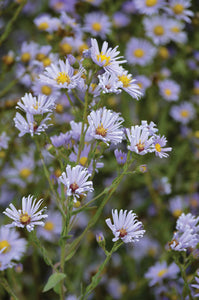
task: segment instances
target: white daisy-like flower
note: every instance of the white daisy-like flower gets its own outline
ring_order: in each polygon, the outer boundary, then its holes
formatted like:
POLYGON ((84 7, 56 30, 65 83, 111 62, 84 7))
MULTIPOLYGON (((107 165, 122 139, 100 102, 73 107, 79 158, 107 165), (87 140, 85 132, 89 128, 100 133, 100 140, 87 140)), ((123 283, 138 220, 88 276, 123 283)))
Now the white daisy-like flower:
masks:
POLYGON ((120 114, 110 110, 107 110, 106 107, 102 107, 104 108, 101 108, 96 111, 92 111, 88 117, 88 121, 89 125, 88 130, 91 136, 96 139, 100 139, 101 140, 107 144, 111 143, 116 144, 121 142, 123 138, 123 131, 121 127, 121 123, 125 120, 120 116, 120 114))
POLYGON ((170 0, 169 3, 168 7, 163 8, 168 12, 166 13, 168 13, 173 16, 177 19, 183 20, 190 23, 191 21, 190 17, 193 17, 194 13, 188 8, 191 6, 191 0, 170 0))
POLYGON ((88 192, 92 192, 94 190, 92 181, 88 181, 88 179, 91 175, 86 168, 81 167, 83 166, 78 165, 74 167, 72 167, 69 165, 67 165, 66 170, 66 172, 63 172, 61 176, 59 177, 59 181, 62 183, 66 186, 66 192, 67 196, 73 196, 74 198, 74 202, 76 202, 78 197, 79 198, 82 196, 86 196, 87 191, 88 192))
POLYGON ((41 220, 48 217, 48 215, 43 213, 46 208, 47 207, 45 207, 41 209, 40 207, 44 199, 40 199, 38 202, 36 198, 35 200, 30 194, 28 197, 23 197, 22 200, 22 209, 17 210, 13 204, 12 203, 8 206, 11 208, 6 208, 6 209, 3 213, 13 220, 15 220, 10 224, 6 226, 11 227, 22 227, 23 229, 25 226, 30 233, 33 230, 35 225, 45 226, 44 225, 45 223, 41 220))
POLYGON ((105 71, 116 73, 120 67, 119 64, 125 63, 126 61, 127 60, 123 60, 117 61, 120 59, 124 57, 122 56, 118 56, 120 52, 118 51, 117 50, 118 46, 112 49, 113 48, 108 48, 108 42, 104 41, 100 52, 99 47, 96 39, 91 39, 91 48, 88 50, 90 54, 91 58, 95 63, 101 67, 103 67, 105 71))
POLYGON ((98 85, 102 90, 103 93, 113 93, 117 94, 121 93, 121 89, 120 89, 123 85, 123 83, 122 82, 118 80, 117 76, 114 74, 108 73, 110 72, 105 72, 104 74, 100 75, 98 75, 99 83, 99 85, 98 85))
POLYGON ((140 240, 138 239, 144 236, 145 230, 143 230, 143 223, 137 220, 137 216, 132 210, 127 213, 127 210, 124 211, 121 209, 118 214, 118 211, 116 208, 114 212, 112 209, 113 225, 110 218, 106 219, 106 222, 109 227, 112 231, 115 237, 111 240, 113 241, 117 241, 120 237, 124 243, 136 242, 140 240))
POLYGON ((120 70, 117 75, 118 79, 122 84, 121 88, 131 96, 131 97, 136 99, 137 101, 142 95, 142 93, 140 88, 138 84, 137 85, 137 80, 132 78, 132 75, 127 72, 129 71, 127 71, 122 68, 120 68, 120 70))
POLYGON ((152 149, 153 139, 153 137, 150 137, 150 133, 148 129, 146 127, 135 125, 137 126, 131 126, 131 129, 126 129, 128 140, 129 138, 130 144, 127 148, 131 151, 141 155, 145 155, 147 153, 155 151, 152 149))
POLYGON ((99 36, 103 39, 107 37, 105 36, 110 33, 111 25, 111 23, 108 16, 103 13, 99 12, 93 12, 85 15, 85 20, 84 18, 85 24, 83 28, 85 31, 91 33, 92 36, 99 36))
POLYGON ((53 63, 44 70, 44 74, 41 74, 39 78, 41 82, 44 82, 58 88, 66 88, 70 90, 74 88, 78 85, 82 75, 85 71, 86 70, 82 67, 81 66, 76 74, 74 69, 70 64, 68 59, 66 59, 65 62, 63 60, 59 60, 57 64, 53 63))
POLYGON ((32 96, 31 92, 30 94, 26 93, 24 97, 22 97, 20 101, 17 103, 17 107, 23 111, 27 113, 33 114, 33 115, 37 114, 41 114, 49 112, 53 112, 52 111, 55 107, 55 98, 53 97, 48 97, 44 95, 39 95, 38 97, 32 96))
POLYGON ((134 4, 137 11, 141 14, 150 15, 154 14, 158 14, 159 10, 160 9, 165 6, 165 1, 163 0, 134 0, 134 4))
POLYGON ((33 115, 28 113, 26 113, 26 119, 19 113, 17 111, 15 118, 14 117, 15 127, 20 131, 19 136, 20 137, 27 133, 30 133, 32 137, 34 134, 38 135, 42 134, 40 133, 46 130, 50 124, 46 124, 50 119, 50 117, 51 113, 50 113, 38 124, 34 119, 33 115))

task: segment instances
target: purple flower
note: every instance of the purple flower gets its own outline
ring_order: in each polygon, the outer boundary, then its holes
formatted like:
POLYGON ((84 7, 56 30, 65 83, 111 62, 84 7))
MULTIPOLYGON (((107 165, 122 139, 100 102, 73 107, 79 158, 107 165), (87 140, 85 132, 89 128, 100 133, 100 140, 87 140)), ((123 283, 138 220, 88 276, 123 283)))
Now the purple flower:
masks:
POLYGON ((174 120, 181 122, 182 124, 186 124, 190 121, 195 118, 195 110, 192 104, 193 103, 186 102, 182 102, 179 106, 176 105, 171 108, 170 114, 174 120))
POLYGON ((154 148, 155 154, 155 155, 161 157, 159 158, 168 157, 168 153, 165 153, 172 150, 172 148, 170 147, 163 148, 166 144, 167 143, 167 139, 163 136, 162 137, 158 136, 156 136, 153 141, 154 148))
POLYGON ((127 157, 127 153, 120 151, 122 150, 115 149, 114 153, 117 161, 119 163, 117 164, 123 165, 126 161, 127 157))

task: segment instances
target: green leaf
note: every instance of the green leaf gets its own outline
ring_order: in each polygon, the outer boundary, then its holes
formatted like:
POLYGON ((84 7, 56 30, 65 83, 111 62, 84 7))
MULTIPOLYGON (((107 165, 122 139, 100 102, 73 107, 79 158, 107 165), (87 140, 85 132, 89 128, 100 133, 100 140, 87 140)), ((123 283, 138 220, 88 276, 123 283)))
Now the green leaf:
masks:
POLYGON ((43 290, 43 292, 47 292, 49 290, 53 288, 62 280, 66 277, 66 275, 62 273, 55 273, 51 275, 48 280, 43 290))

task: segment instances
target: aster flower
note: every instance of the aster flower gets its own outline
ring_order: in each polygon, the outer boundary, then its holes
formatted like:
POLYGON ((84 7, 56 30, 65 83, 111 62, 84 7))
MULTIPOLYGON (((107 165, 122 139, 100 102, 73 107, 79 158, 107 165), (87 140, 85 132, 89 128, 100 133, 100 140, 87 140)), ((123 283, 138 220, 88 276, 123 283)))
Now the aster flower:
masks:
POLYGON ((34 59, 37 53, 38 45, 37 43, 33 42, 28 43, 25 41, 24 43, 23 41, 21 48, 21 52, 20 56, 17 57, 17 61, 18 60, 24 63, 28 63, 34 59))
POLYGON ((99 82, 98 86, 101 90, 102 88, 103 93, 113 93, 117 94, 121 93, 121 88, 123 85, 123 83, 117 79, 119 78, 114 74, 108 73, 110 72, 106 72, 102 75, 98 75, 99 82))
POLYGON ((166 144, 167 143, 167 139, 163 136, 162 137, 160 136, 155 136, 154 141, 153 139, 154 151, 155 151, 155 155, 161 157, 159 158, 168 157, 168 153, 165 153, 172 150, 172 148, 170 147, 163 148, 166 144))
POLYGON ((85 15, 84 24, 83 30, 87 32, 91 33, 92 36, 99 36, 103 39, 107 37, 105 36, 110 33, 111 23, 109 20, 108 16, 103 13, 99 12, 92 12, 85 15))
POLYGON ((67 189, 66 188, 66 192, 67 196, 73 196, 74 198, 74 202, 76 202, 78 197, 79 199, 81 195, 86 196, 87 191, 88 192, 92 192, 93 190, 93 185, 92 181, 88 181, 88 178, 92 175, 90 174, 89 174, 87 169, 79 165, 72 167, 69 165, 67 165, 66 170, 66 172, 63 172, 61 176, 59 177, 59 181, 65 185, 67 189))
POLYGON ((26 243, 25 239, 19 237, 19 233, 13 229, 7 228, 6 226, 2 226, 0 229, 0 262, 5 260, 6 262, 13 260, 19 260, 25 251, 26 249, 26 243))
POLYGON ((111 241, 116 241, 120 238, 125 243, 135 242, 139 241, 140 238, 144 236, 145 230, 143 230, 143 226, 142 222, 138 221, 137 220, 137 216, 132 210, 127 213, 127 210, 124 211, 120 209, 119 214, 117 209, 114 210, 116 211, 112 210, 113 224, 112 223, 110 218, 106 219, 106 222, 109 227, 112 231, 115 237, 111 241))
POLYGON ((187 206, 184 200, 184 198, 181 198, 183 197, 176 195, 178 196, 176 196, 171 199, 170 198, 169 205, 169 209, 174 217, 178 218, 182 213, 183 211, 187 206))
POLYGON ((150 15, 154 14, 158 14, 159 10, 160 9, 165 6, 165 1, 163 0, 134 0, 134 3, 135 7, 140 14, 150 15))
POLYGON ((186 227, 183 233, 179 231, 175 232, 174 233, 172 240, 169 244, 169 246, 172 250, 179 251, 187 251, 188 248, 195 248, 199 241, 199 235, 195 233, 193 229, 189 227, 186 227))
POLYGON ((146 64, 151 63, 157 51, 155 47, 148 41, 143 39, 137 38, 131 38, 127 44, 126 48, 125 55, 129 63, 133 65, 136 64, 143 66, 148 65, 146 64))
POLYGON ((183 30, 185 26, 183 23, 178 20, 170 20, 169 23, 169 28, 170 34, 169 32, 170 38, 171 40, 177 43, 186 43, 187 39, 187 35, 183 30))
POLYGON ((148 124, 149 123, 145 120, 142 120, 141 122, 141 126, 142 128, 146 128, 149 132, 150 135, 156 135, 157 131, 158 133, 157 125, 152 121, 148 124))
POLYGON ((145 277, 146 278, 150 280, 149 285, 150 286, 152 286, 156 284, 157 283, 162 283, 162 282, 165 278, 169 279, 173 279, 176 278, 177 274, 179 271, 179 270, 178 266, 174 263, 173 263, 168 266, 166 262, 164 261, 162 262, 157 262, 154 266, 150 267, 148 271, 146 272, 145 277))
POLYGON ((131 129, 126 129, 128 140, 129 138, 130 144, 127 148, 131 151, 141 155, 145 155, 146 153, 153 152, 152 146, 153 142, 153 137, 150 137, 150 135, 149 131, 145 126, 144 128, 141 126, 135 125, 137 126, 132 126, 131 129))
POLYGON ((114 153, 117 161, 118 163, 118 164, 122 165, 126 162, 127 158, 127 153, 120 151, 122 150, 115 149, 114 153))
POLYGON ((195 277, 195 283, 190 285, 192 286, 192 287, 197 289, 195 295, 194 293, 194 297, 199 297, 199 291, 198 293, 199 289, 199 270, 198 270, 195 277))
POLYGON ((65 132, 67 133, 62 133, 58 136, 56 135, 50 138, 53 145, 53 146, 58 147, 63 146, 68 147, 72 145, 71 134, 71 132, 65 132))
POLYGON ((11 138, 7 136, 6 132, 2 132, 2 134, 0 136, 0 150, 3 149, 7 149, 8 147, 8 143, 10 139, 11 138))
POLYGON ((45 31, 51 33, 52 33, 57 30, 58 30, 59 26, 60 26, 60 22, 58 18, 53 18, 49 15, 47 14, 44 14, 40 15, 34 19, 34 22, 37 27, 40 31, 45 31))
POLYGON ((168 79, 167 79, 160 81, 158 84, 160 91, 161 96, 166 100, 169 101, 177 101, 179 98, 180 89, 180 85, 178 85, 175 81, 168 79))
POLYGON ((151 80, 147 77, 144 75, 139 75, 135 77, 137 85, 140 87, 140 90, 142 93, 144 95, 147 88, 151 86, 151 80))
POLYGON ((91 136, 96 139, 100 139, 101 140, 107 144, 111 143, 116 144, 121 142, 123 138, 123 131, 120 126, 123 121, 124 121, 122 117, 120 117, 119 113, 109 110, 106 109, 106 107, 102 107, 104 108, 101 108, 96 111, 92 111, 88 117, 89 128, 88 129, 90 133, 91 136))
POLYGON ((37 234, 39 237, 43 237, 46 241, 47 240, 51 242, 54 241, 58 238, 61 233, 62 227, 62 219, 60 213, 55 211, 52 211, 48 212, 48 218, 47 218, 44 226, 40 227, 37 228, 37 234))
POLYGON ((191 5, 191 0, 170 0, 169 2, 169 6, 167 7, 165 7, 166 12, 173 16, 177 19, 184 20, 184 21, 189 23, 191 22, 190 17, 192 17, 194 15, 192 11, 188 9, 191 5))
POLYGON ((182 215, 178 218, 176 226, 176 229, 181 232, 182 232, 188 227, 194 230, 194 232, 199 232, 199 225, 197 225, 199 221, 199 217, 196 217, 190 213, 186 214, 186 216, 183 212, 182 215))
POLYGON ((26 119, 19 113, 17 111, 15 118, 14 117, 15 127, 20 131, 19 136, 20 137, 27 133, 30 133, 32 137, 34 134, 38 135, 42 134, 40 133, 46 130, 50 124, 46 124, 50 119, 50 113, 38 124, 34 119, 34 118, 32 114, 26 113, 26 119))
POLYGON ((81 77, 85 70, 81 66, 80 68, 76 74, 74 74, 74 69, 70 64, 68 59, 66 59, 65 62, 63 60, 59 60, 57 64, 52 63, 50 66, 45 68, 44 74, 41 74, 39 78, 41 81, 51 85, 58 88, 66 88, 70 90, 76 87, 80 81, 81 77))
POLYGON ((113 23, 114 27, 119 28, 121 28, 127 26, 130 22, 130 18, 124 13, 120 11, 118 11, 114 13, 113 18, 113 23))
POLYGON ((15 220, 10 224, 6 226, 11 227, 21 227, 24 228, 25 226, 30 233, 33 229, 34 231, 34 226, 37 225, 44 226, 44 222, 41 220, 48 217, 48 215, 43 213, 46 208, 47 207, 45 207, 41 209, 40 207, 44 199, 40 199, 38 202, 36 198, 32 198, 35 197, 30 195, 27 197, 23 197, 22 200, 22 209, 17 210, 13 204, 10 204, 9 206, 3 213, 13 220, 15 220))
POLYGON ((44 95, 40 95, 37 97, 32 96, 31 92, 30 94, 26 93, 24 97, 22 97, 20 101, 17 104, 17 108, 18 108, 27 113, 35 115, 36 114, 41 114, 49 112, 53 112, 52 111, 55 107, 55 98, 51 97, 48 97, 44 95))
POLYGON ((108 48, 108 44, 105 40, 103 43, 101 51, 100 52, 99 47, 96 39, 91 39, 91 48, 88 50, 93 61, 95 63, 101 67, 103 67, 105 71, 116 73, 120 67, 119 64, 125 63, 127 61, 125 60, 119 60, 124 57, 123 56, 119 56, 117 55, 121 52, 117 51, 118 46, 112 49, 113 48, 108 48))
POLYGON ((137 101, 142 95, 142 93, 139 86, 137 84, 137 80, 132 78, 132 75, 127 72, 129 71, 127 71, 122 68, 120 68, 117 74, 118 79, 122 84, 121 88, 131 96, 131 97, 136 99, 137 101))
POLYGON ((190 121, 195 118, 195 110, 192 104, 193 103, 190 103, 185 101, 178 105, 178 106, 176 105, 171 108, 170 114, 173 119, 182 123, 182 124, 186 124, 190 121))
POLYGON ((32 90, 34 94, 34 95, 38 96, 39 94, 47 96, 51 96, 55 98, 56 99, 60 96, 60 92, 57 88, 52 86, 53 85, 45 84, 44 82, 40 82, 40 80, 35 80, 32 86, 32 90))
POLYGON ((170 39, 168 24, 169 24, 169 19, 164 15, 160 16, 145 17, 143 21, 146 33, 147 36, 151 38, 153 42, 157 45, 163 45, 167 43, 170 39))

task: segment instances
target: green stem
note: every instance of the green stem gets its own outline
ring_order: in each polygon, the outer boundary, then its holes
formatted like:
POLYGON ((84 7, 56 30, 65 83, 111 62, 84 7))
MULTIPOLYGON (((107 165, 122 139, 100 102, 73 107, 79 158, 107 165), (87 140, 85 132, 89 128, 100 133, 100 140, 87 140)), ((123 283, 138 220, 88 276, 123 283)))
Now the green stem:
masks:
POLYGON ((28 0, 23 0, 19 6, 16 10, 15 13, 12 18, 7 24, 6 28, 4 32, 0 38, 0 47, 2 44, 7 38, 12 29, 12 28, 20 13, 25 5, 27 1, 28 0))
POLYGON ((1 277, 0 279, 0 283, 8 293, 11 297, 13 297, 14 300, 19 300, 19 299, 15 294, 9 284, 7 280, 6 279, 1 277))

